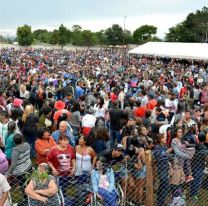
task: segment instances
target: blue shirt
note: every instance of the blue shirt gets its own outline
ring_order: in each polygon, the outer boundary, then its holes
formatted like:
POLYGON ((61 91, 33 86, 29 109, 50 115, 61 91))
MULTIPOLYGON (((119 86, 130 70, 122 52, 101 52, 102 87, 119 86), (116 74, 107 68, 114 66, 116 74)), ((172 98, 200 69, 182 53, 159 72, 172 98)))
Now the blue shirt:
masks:
MULTIPOLYGON (((71 130, 67 129, 66 133, 65 133, 69 140, 69 144, 73 147, 75 147, 75 140, 73 134, 69 131, 71 130)), ((58 130, 56 130, 56 131, 52 133, 52 136, 57 143, 58 143, 58 139, 60 135, 60 131, 58 130)))

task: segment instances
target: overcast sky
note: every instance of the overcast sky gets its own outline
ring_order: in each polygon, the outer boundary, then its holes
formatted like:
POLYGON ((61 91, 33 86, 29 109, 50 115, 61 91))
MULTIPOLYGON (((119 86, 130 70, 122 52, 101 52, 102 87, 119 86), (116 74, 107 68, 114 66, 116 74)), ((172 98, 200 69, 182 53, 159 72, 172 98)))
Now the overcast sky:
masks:
POLYGON ((113 24, 120 24, 123 28, 124 21, 124 17, 126 14, 126 29, 133 31, 140 26, 144 24, 150 24, 155 26, 159 29, 157 35, 160 37, 164 37, 165 33, 167 33, 169 28, 182 21, 183 21, 188 14, 202 8, 204 6, 208 6, 208 0, 58 0, 0 0, 0 6, 1 10, 0 15, 0 33, 4 32, 4 34, 10 33, 15 34, 17 27, 26 24, 31 25, 33 30, 40 28, 44 28, 51 30, 57 28, 62 22, 67 28, 71 28, 75 24, 79 24, 84 29, 89 29, 93 31, 97 31, 108 28, 113 24))

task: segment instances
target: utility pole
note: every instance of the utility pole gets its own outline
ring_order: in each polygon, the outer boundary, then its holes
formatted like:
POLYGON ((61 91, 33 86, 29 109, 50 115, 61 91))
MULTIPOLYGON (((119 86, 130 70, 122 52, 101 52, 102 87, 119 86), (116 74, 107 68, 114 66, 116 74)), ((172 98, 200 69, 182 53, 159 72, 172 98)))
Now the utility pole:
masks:
POLYGON ((124 50, 125 38, 125 29, 126 19, 126 15, 124 15, 124 20, 123 24, 124 22, 123 27, 123 48, 124 50))

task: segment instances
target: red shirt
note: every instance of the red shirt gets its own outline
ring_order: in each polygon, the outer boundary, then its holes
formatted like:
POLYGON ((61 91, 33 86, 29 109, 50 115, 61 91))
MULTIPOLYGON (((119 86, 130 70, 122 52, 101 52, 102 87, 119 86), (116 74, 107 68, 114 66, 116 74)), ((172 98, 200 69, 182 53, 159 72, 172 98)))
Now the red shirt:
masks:
POLYGON ((116 101, 118 98, 114 93, 111 93, 110 96, 111 101, 112 99, 112 103, 116 101))
POLYGON ((68 147, 63 151, 60 150, 56 147, 52 148, 48 154, 47 158, 47 162, 53 163, 52 164, 59 173, 59 176, 66 176, 70 175, 70 174, 72 167, 72 160, 75 159, 75 152, 72 146, 68 145, 68 147))
POLYGON ((145 115, 146 107, 139 107, 135 109, 134 112, 134 116, 137 117, 144 117, 145 115))
POLYGON ((187 91, 187 88, 186 87, 182 87, 179 94, 179 97, 182 98, 187 91))
POLYGON ((154 99, 152 99, 148 101, 147 106, 146 104, 147 109, 152 110, 157 106, 157 101, 154 99))
POLYGON ((70 117, 70 112, 68 110, 64 109, 60 110, 59 110, 55 112, 53 117, 54 121, 58 121, 59 116, 61 116, 61 114, 66 113, 69 119, 70 117))

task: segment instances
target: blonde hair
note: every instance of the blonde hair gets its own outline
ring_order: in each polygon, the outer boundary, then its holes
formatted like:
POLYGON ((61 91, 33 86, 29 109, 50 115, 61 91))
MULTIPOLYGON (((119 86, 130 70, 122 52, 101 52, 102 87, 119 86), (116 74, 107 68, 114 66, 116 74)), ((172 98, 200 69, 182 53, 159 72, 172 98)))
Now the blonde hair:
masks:
POLYGON ((25 108, 24 112, 22 116, 22 120, 25 124, 26 121, 26 117, 27 119, 28 115, 34 112, 34 108, 33 105, 27 105, 25 108))

